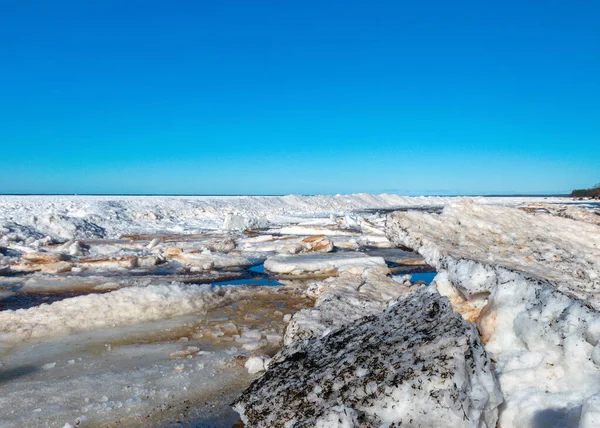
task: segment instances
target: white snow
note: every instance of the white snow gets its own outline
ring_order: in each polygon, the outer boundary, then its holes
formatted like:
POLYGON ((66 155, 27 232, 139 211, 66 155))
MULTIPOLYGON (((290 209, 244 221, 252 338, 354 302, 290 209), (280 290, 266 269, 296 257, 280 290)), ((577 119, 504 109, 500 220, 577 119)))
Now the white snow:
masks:
MULTIPOLYGON (((559 290, 600 308, 600 227, 585 222, 570 220, 543 213, 529 213, 509 207, 479 205, 471 202, 447 206, 442 215, 430 215, 415 211, 391 215, 394 237, 398 243, 418 250, 430 264, 443 269, 462 269, 463 275, 480 276, 479 281, 482 285, 480 290, 463 290, 470 293, 487 290, 485 272, 480 271, 477 263, 462 263, 458 266, 446 267, 446 258, 454 260, 462 259, 502 266, 527 273, 554 282, 559 290)), ((488 283, 493 283, 494 278, 487 278, 488 283)))
POLYGON ((267 370, 270 362, 272 358, 264 357, 258 357, 254 356, 256 357, 251 357, 246 361, 245 366, 250 374, 254 374, 263 371, 267 370))
MULTIPOLYGON (((464 197, 407 197, 390 194, 373 195, 369 194, 328 196, 256 196, 252 197, 234 196, 189 197, 169 196, 0 196, 0 233, 9 239, 42 238, 49 235, 66 239, 96 238, 100 237, 117 238, 121 235, 139 232, 154 232, 188 233, 204 229, 220 229, 224 225, 235 229, 259 226, 298 223, 307 216, 328 218, 332 214, 344 214, 354 210, 403 207, 441 207, 453 201, 464 200, 464 197)), ((485 204, 520 204, 524 202, 545 202, 548 198, 507 198, 477 198, 478 202, 485 204)))
POLYGON ((356 252, 350 253, 312 254, 288 255, 278 255, 270 257, 264 263, 265 270, 279 274, 286 274, 299 275, 307 273, 334 271, 342 271, 353 268, 382 267, 386 266, 385 260, 381 257, 371 257, 363 253, 356 252))
POLYGON ((195 285, 172 284, 168 285, 151 285, 144 287, 129 287, 103 294, 91 294, 63 300, 49 305, 45 304, 28 309, 0 311, 0 332, 2 340, 12 342, 32 338, 103 328, 153 321, 204 310, 211 305, 223 303, 234 294, 243 293, 248 289, 244 287, 217 287, 213 288, 209 285, 195 285))
POLYGON ((598 204, 594 207, 586 206, 585 204, 581 204, 582 206, 571 204, 568 205, 564 204, 532 203, 531 203, 527 206, 535 210, 546 211, 557 216, 590 223, 600 225, 600 204, 598 204))
MULTIPOLYGON (((28 309, 0 311, 0 402, 2 426, 129 425, 170 423, 194 411, 209 414, 212 409, 227 409, 232 400, 265 368, 284 340, 290 346, 299 339, 322 340, 338 328, 348 328, 365 316, 379 317, 392 300, 409 292, 408 277, 390 277, 386 261, 406 266, 423 264, 422 257, 393 248, 385 232, 385 212, 392 208, 447 208, 442 216, 404 212, 406 231, 391 238, 417 248, 440 272, 431 290, 438 289, 466 319, 477 322, 483 340, 497 362, 495 371, 508 401, 499 414, 504 427, 572 421, 593 427, 600 415, 597 367, 600 357, 600 322, 596 317, 598 270, 597 214, 586 205, 556 205, 570 200, 554 198, 475 198, 477 205, 465 203, 466 198, 358 194, 327 196, 222 197, 46 196, 0 196, 0 303, 10 308, 17 301, 28 307, 46 299, 64 299, 28 309), (277 273, 286 287, 227 286, 213 287, 193 283, 243 278, 248 267, 265 261, 265 273, 277 273), (519 206, 523 211, 502 206, 519 206)), ((315 425, 328 426, 342 420, 351 425, 363 417, 348 404, 329 406, 315 425)), ((457 390, 485 399, 468 387, 457 390)), ((485 419, 492 421, 494 409, 485 409, 485 419)), ((371 370, 367 365, 355 373, 361 377, 371 370)), ((463 397, 474 410, 482 406, 463 397)))
POLYGON ((484 206, 469 202, 448 206, 440 216, 413 212, 391 214, 388 219, 388 236, 393 242, 416 249, 439 273, 434 282, 440 292, 449 297, 455 309, 468 320, 477 322, 483 342, 496 362, 496 374, 506 401, 501 409, 499 422, 502 427, 574 426, 594 420, 599 412, 597 396, 600 392, 600 331, 599 296, 600 250, 600 227, 583 221, 577 221, 539 212, 527 212, 513 208, 484 206))

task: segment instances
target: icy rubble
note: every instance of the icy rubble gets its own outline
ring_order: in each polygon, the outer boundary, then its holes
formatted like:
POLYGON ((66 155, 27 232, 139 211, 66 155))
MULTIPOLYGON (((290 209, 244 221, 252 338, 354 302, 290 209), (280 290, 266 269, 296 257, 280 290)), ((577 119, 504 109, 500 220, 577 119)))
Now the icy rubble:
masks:
POLYGON ((293 254, 315 252, 331 252, 333 249, 333 241, 324 235, 314 235, 305 237, 285 236, 275 236, 270 234, 266 234, 239 240, 240 249, 247 252, 278 253, 288 253, 293 254))
POLYGON ((441 293, 448 296, 455 310, 469 320, 477 323, 482 339, 495 362, 495 371, 505 398, 499 417, 499 425, 503 427, 577 426, 597 426, 600 409, 600 316, 599 312, 600 227, 581 221, 571 220, 540 212, 528 212, 512 208, 485 206, 467 202, 446 207, 441 215, 412 212, 390 214, 387 223, 387 233, 392 242, 415 249, 439 272, 434 282, 441 293))
POLYGON ((286 329, 283 344, 288 345, 297 340, 324 336, 334 330, 351 323, 365 316, 380 313, 388 307, 388 302, 401 296, 409 294, 414 289, 409 282, 401 284, 388 277, 389 270, 384 267, 363 269, 357 267, 341 273, 339 277, 334 277, 315 283, 309 288, 308 294, 316 298, 314 308, 304 309, 294 314, 286 329))
POLYGON ((286 347, 270 361, 268 371, 245 391, 234 406, 248 427, 309 427, 398 426, 403 425, 419 427, 496 427, 497 407, 503 400, 491 371, 491 364, 474 327, 452 311, 446 299, 432 289, 422 288, 407 298, 398 300, 382 313, 368 316, 334 331, 324 337, 296 341, 286 347))
MULTIPOLYGON (((131 393, 118 381, 115 389, 108 386, 112 375, 103 372, 99 396, 78 405, 92 424, 109 423, 127 415, 147 413, 150 404, 163 406, 193 397, 203 397, 202 384, 209 379, 195 361, 206 353, 198 341, 215 346, 232 346, 231 354, 217 354, 206 367, 216 367, 217 360, 227 360, 224 370, 258 373, 269 366, 269 356, 281 346, 284 323, 289 322, 285 342, 294 347, 299 339, 323 340, 334 330, 352 325, 365 315, 381 314, 392 300, 411 291, 405 278, 389 278, 386 262, 406 266, 424 263, 416 255, 392 248, 384 230, 384 216, 369 209, 402 206, 441 206, 463 198, 407 198, 391 195, 341 195, 313 197, 0 197, 0 297, 19 307, 13 300, 38 293, 24 308, 42 302, 43 293, 53 293, 65 300, 24 310, 0 312, 0 356, 5 364, 0 372, 0 408, 20 409, 11 418, 12 427, 51 422, 51 414, 62 415, 60 420, 77 422, 68 400, 78 396, 97 380, 89 369, 114 362, 104 354, 80 372, 70 373, 64 370, 78 366, 76 355, 35 361, 41 374, 22 375, 15 382, 5 367, 20 363, 19 355, 31 357, 39 350, 33 344, 49 340, 48 348, 58 349, 58 341, 76 335, 83 346, 96 353, 98 344, 90 344, 90 337, 113 333, 119 342, 130 340, 129 329, 142 329, 188 317, 198 324, 177 347, 172 343, 159 345, 163 361, 155 367, 145 359, 137 361, 149 348, 136 344, 130 346, 139 367, 124 375, 123 382, 135 382, 140 392, 131 393), (317 302, 315 308, 299 310, 315 303, 304 294, 304 284, 295 291, 290 287, 253 287, 218 287, 187 285, 171 281, 194 283, 244 277, 249 266, 268 259, 264 269, 290 279, 340 276, 312 285, 307 293, 317 302), (157 375, 164 377, 168 387, 158 390, 152 384, 157 375), (37 405, 50 396, 58 398, 52 406, 37 405), (75 294, 120 289, 109 293, 71 297, 75 294)), ((493 317, 479 317, 488 301, 485 292, 465 297, 441 272, 437 279, 437 288, 449 297, 453 305, 474 320, 488 320, 479 324, 480 330, 494 333, 493 317)), ((591 396, 584 404, 577 395, 567 414, 583 421, 594 421, 597 400, 591 396)), ((478 199, 481 203, 523 204, 533 199, 514 198, 478 199)), ((232 380, 214 370, 211 388, 232 380)), ((571 263, 578 253, 568 251, 559 254, 571 263)), ((585 337, 593 342, 598 335, 591 326, 585 337)), ((562 275, 542 264, 538 268, 550 275, 562 275)), ((152 333, 142 343, 165 340, 152 333)), ((495 337, 482 335, 488 346, 493 346, 495 337)), ((562 361, 552 361, 557 370, 566 370, 562 361)), ((595 371, 585 366, 584 375, 593 378, 595 371)), ((237 392, 249 383, 246 377, 237 385, 237 392)), ((583 270, 583 283, 595 273, 583 270)), ((542 214, 522 212, 525 220, 542 214)), ((111 355, 125 347, 113 343, 111 355)), ((539 235, 552 237, 553 230, 542 230, 539 235)), ((511 404, 518 394, 508 397, 511 404)))

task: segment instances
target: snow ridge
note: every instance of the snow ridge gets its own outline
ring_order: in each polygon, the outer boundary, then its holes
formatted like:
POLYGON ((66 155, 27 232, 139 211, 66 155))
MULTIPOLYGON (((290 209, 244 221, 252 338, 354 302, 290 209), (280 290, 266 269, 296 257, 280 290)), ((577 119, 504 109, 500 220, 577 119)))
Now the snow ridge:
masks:
MULTIPOLYGON (((321 196, 301 196, 297 195, 279 196, 0 196, 0 234, 9 233, 10 229, 32 227, 39 233, 65 239, 116 238, 123 234, 141 232, 170 232, 175 233, 205 229, 217 229, 228 223, 235 228, 248 226, 257 227, 279 224, 290 224, 307 214, 320 215, 366 209, 408 207, 441 207, 453 201, 464 201, 465 197, 408 197, 391 194, 372 195, 364 194, 321 196)), ((517 204, 525 201, 543 201, 544 198, 508 198, 476 198, 481 203, 496 203, 517 204)))
POLYGON ((70 298, 50 304, 46 304, 26 309, 0 311, 0 338, 11 342, 48 336, 61 335, 90 330, 127 325, 169 318, 175 316, 204 311, 210 306, 222 303, 234 295, 244 293, 246 287, 212 287, 208 285, 189 285, 173 283, 169 285, 150 285, 142 287, 129 287, 103 294, 92 294, 70 298))
POLYGON ((422 254, 427 262, 436 267, 439 272, 434 282, 440 293, 449 297, 454 309, 470 321, 476 322, 486 348, 496 362, 495 371, 506 401, 499 416, 499 424, 505 427, 573 426, 598 426, 600 386, 600 326, 598 276, 600 269, 600 228, 594 225, 541 213, 529 213, 512 208, 484 206, 468 203, 448 206, 441 215, 410 212, 390 214, 387 221, 387 236, 393 243, 410 247, 422 254))

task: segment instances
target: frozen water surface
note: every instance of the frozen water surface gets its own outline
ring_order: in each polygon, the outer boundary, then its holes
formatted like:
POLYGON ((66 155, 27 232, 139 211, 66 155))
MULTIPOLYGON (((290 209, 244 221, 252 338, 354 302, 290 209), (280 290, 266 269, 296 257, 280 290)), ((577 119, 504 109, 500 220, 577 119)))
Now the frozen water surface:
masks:
MULTIPOLYGON (((398 210, 433 230, 432 222, 422 221, 423 216, 439 216, 445 206, 468 198, 418 197, 361 194, 330 196, 240 197, 136 197, 0 196, 0 425, 10 427, 37 426, 173 426, 181 423, 200 426, 231 426, 240 420, 229 405, 269 366, 272 357, 299 338, 322 337, 337 328, 347 328, 366 315, 376 317, 422 282, 429 284, 437 274, 431 289, 448 292, 447 275, 480 275, 479 271, 439 261, 433 244, 386 236, 386 214, 398 210)), ((569 259, 569 246, 545 246, 542 255, 530 263, 534 274, 558 281, 558 288, 575 294, 588 293, 596 283, 593 256, 585 266, 569 259), (543 265, 550 256, 560 261, 552 265, 543 265), (569 285, 572 268, 577 270, 576 279, 569 285)), ((541 198, 475 198, 478 206, 518 206, 524 216, 550 216, 595 227, 598 206, 592 203, 569 205, 569 200, 541 198)), ((523 399, 508 376, 515 361, 503 355, 503 342, 493 335, 482 340, 498 357, 500 382, 509 404, 523 399)), ((483 250, 470 240, 461 242, 460 260, 477 259, 483 250)), ((571 398, 581 405, 582 420, 593 420, 594 402, 586 391, 587 401, 571 398)), ((519 222, 506 234, 518 244, 519 222)), ((500 421, 520 421, 517 416, 500 412, 500 421)), ((548 241, 567 239, 550 229, 548 241)), ((598 337, 592 322, 586 337, 598 337)), ((453 242, 443 235, 440 249, 453 242)), ((329 415, 333 418, 341 410, 333 406, 329 415)), ((517 267, 525 266, 514 256, 517 267)), ((427 239, 438 239, 433 231, 427 239)))

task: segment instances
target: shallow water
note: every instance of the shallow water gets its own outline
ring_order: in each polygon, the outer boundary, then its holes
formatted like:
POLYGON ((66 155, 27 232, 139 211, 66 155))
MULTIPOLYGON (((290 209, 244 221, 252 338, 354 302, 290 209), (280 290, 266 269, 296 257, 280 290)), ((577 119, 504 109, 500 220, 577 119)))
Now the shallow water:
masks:
POLYGON ((437 274, 437 272, 423 272, 421 273, 414 273, 410 274, 411 276, 411 281, 414 282, 422 281, 429 285, 433 280, 437 274))

